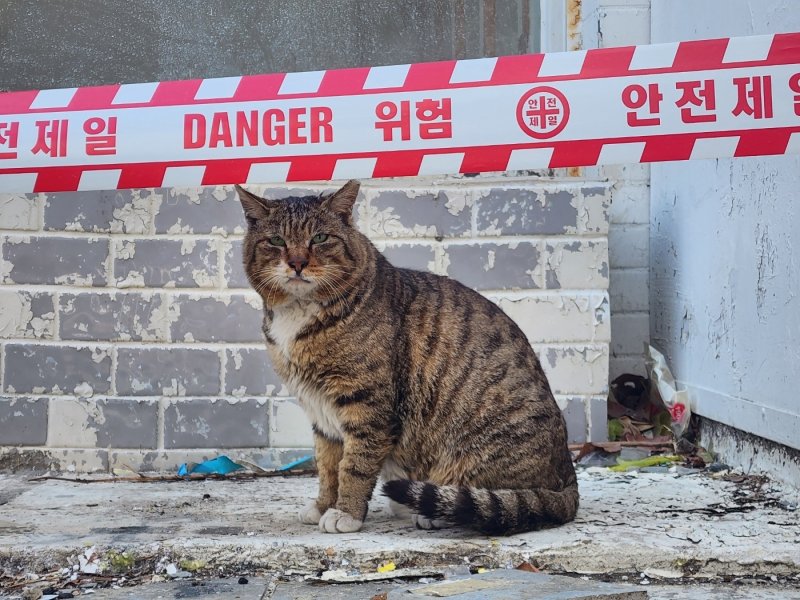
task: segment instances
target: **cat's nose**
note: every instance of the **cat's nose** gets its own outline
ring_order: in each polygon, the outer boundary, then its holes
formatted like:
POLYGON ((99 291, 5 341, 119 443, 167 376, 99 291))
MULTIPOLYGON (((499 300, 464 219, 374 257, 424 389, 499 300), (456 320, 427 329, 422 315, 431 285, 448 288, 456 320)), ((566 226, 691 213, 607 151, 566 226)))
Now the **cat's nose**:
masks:
POLYGON ((309 261, 305 258, 301 256, 295 257, 290 257, 287 262, 290 267, 299 275, 302 271, 308 264, 309 261))

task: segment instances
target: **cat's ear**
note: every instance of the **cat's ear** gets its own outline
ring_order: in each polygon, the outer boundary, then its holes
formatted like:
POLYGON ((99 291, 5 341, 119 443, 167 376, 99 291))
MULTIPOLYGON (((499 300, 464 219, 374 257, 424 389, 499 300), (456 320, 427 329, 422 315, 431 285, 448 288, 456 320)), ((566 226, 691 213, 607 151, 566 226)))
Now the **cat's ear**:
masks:
POLYGON ((349 180, 341 189, 330 195, 322 198, 322 204, 323 206, 339 215, 346 224, 352 226, 352 215, 353 207, 358 196, 360 186, 360 182, 356 180, 349 180))
POLYGON ((261 198, 247 191, 237 184, 235 188, 243 207, 248 224, 252 226, 257 221, 266 217, 272 209, 277 208, 277 202, 261 198))

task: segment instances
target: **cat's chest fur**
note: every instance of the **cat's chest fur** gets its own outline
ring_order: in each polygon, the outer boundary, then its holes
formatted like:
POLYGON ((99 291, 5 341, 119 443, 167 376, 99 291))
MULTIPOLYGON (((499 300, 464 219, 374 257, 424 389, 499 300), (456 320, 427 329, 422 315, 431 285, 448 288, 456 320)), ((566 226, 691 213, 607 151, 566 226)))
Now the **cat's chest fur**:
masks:
POLYGON ((319 304, 312 302, 304 302, 296 301, 286 305, 276 308, 273 313, 273 317, 269 327, 269 334, 280 352, 286 360, 290 358, 292 349, 298 333, 315 319, 320 310, 319 304))
MULTIPOLYGON (((320 306, 312 302, 295 302, 275 309, 268 331, 277 351, 279 360, 290 362, 295 341, 298 333, 315 320, 320 310, 320 306)), ((293 394, 297 396, 309 419, 321 432, 333 439, 342 439, 342 429, 332 401, 323 391, 308 383, 288 369, 290 373, 287 379, 288 386, 293 394)))

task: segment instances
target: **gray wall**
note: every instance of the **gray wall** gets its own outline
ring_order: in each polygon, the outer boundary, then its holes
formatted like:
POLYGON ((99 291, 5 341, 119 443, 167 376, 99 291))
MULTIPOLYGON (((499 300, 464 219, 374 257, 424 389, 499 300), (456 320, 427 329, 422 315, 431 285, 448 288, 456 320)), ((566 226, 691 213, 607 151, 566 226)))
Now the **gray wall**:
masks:
POLYGON ((137 82, 393 64, 532 52, 539 48, 538 2, 534 0, 339 0, 194 0, 177 2, 164 0, 4 0, 0 5, 0 89, 19 90, 137 82))
MULTIPOLYGON (((800 156, 729 160, 699 161, 652 165, 651 250, 651 337, 654 345, 666 353, 677 378, 688 386, 699 414, 734 427, 800 449, 800 394, 796 380, 800 367, 800 156)), ((800 13, 797 3, 774 0, 726 0, 699 2, 692 0, 654 0, 652 7, 652 42, 770 33, 800 30, 800 13)))
MULTIPOLYGON (((308 453, 313 439, 302 409, 270 369, 260 330, 261 302, 248 285, 241 268, 243 214, 231 186, 16 195, 0 195, 0 469, 22 453, 43 465, 87 471, 119 468, 170 469, 183 462, 208 458, 220 451, 268 466, 308 453)), ((321 2, 148 2, 8 2, 0 7, 0 87, 33 88, 171 79, 486 56, 535 50, 538 44, 536 0, 321 2)), ((606 400, 609 362, 608 217, 612 193, 608 183, 592 178, 519 175, 374 180, 365 182, 356 212, 358 225, 395 264, 450 275, 491 298, 515 319, 537 349, 568 424, 570 442, 606 438, 606 400)), ((318 181, 303 187, 318 192, 333 185, 318 181)), ((271 188, 269 195, 289 195, 288 188, 271 188)))

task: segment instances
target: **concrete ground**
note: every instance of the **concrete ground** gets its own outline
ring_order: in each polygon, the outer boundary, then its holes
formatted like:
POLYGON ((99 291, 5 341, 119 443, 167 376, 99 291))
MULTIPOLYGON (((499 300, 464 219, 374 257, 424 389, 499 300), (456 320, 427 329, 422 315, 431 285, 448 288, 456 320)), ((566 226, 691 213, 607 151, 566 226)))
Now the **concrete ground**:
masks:
POLYGON ((492 538, 461 530, 419 531, 410 522, 390 516, 385 498, 375 496, 362 532, 333 536, 297 522, 296 511, 315 493, 316 478, 293 477, 236 481, 191 481, 148 483, 77 483, 53 480, 32 482, 22 475, 0 475, 0 587, 9 598, 31 587, 62 589, 94 590, 94 598, 214 597, 219 598, 304 598, 367 597, 419 584, 419 569, 429 569, 428 582, 446 567, 450 578, 483 569, 499 572, 525 562, 544 572, 572 576, 576 586, 585 579, 643 585, 654 599, 717 598, 800 598, 800 492, 769 481, 733 475, 664 472, 616 474, 601 468, 580 470, 581 508, 576 521, 563 527, 504 538, 492 538), (391 561, 400 574, 418 575, 401 583, 341 584, 312 583, 309 578, 342 575, 364 577, 391 561), (124 586, 162 581, 137 589, 124 586), (103 590, 110 584, 123 586, 118 590, 103 590), (239 576, 248 577, 248 584, 238 584, 239 576))

